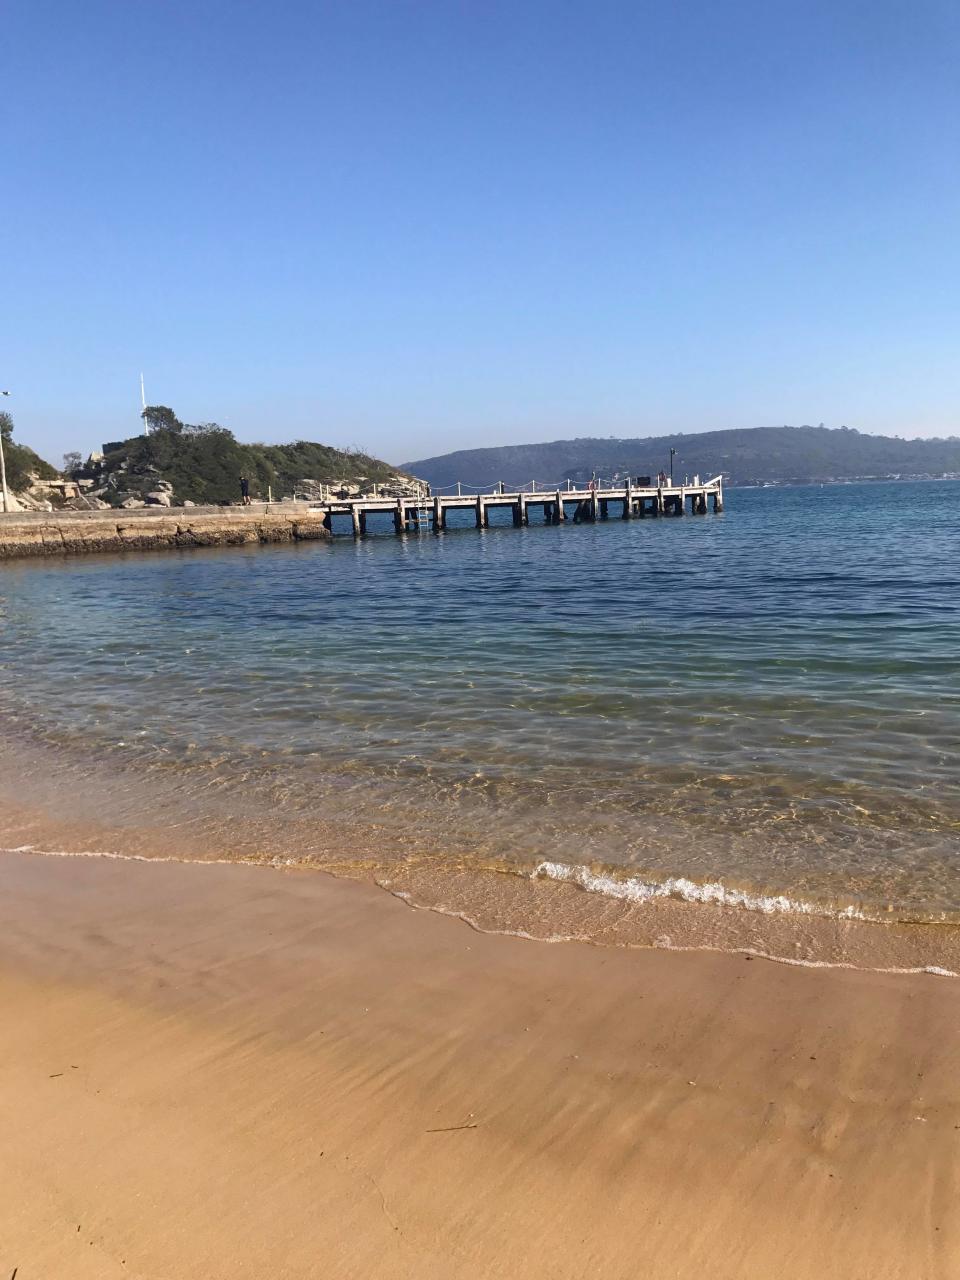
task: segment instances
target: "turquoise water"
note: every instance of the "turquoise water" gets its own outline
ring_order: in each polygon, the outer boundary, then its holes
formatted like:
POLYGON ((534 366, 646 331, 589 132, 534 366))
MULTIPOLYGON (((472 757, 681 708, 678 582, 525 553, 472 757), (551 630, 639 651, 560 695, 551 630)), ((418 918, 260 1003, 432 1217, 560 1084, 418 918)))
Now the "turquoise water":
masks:
POLYGON ((920 483, 729 491, 724 515, 560 526, 453 528, 444 535, 378 536, 295 546, 9 564, 0 569, 0 705, 9 731, 81 765, 177 779, 185 809, 215 802, 272 847, 323 860, 338 826, 371 858, 417 858, 422 865, 532 869, 547 861, 650 882, 678 876, 833 907, 852 904, 909 918, 953 918, 960 904, 960 484, 920 483))

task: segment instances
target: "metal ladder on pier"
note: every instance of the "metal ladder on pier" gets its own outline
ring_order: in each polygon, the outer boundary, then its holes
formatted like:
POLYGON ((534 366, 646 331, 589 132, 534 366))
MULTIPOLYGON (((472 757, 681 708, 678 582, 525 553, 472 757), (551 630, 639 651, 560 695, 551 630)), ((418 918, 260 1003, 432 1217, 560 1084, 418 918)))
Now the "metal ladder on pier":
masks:
POLYGON ((416 532, 419 534, 425 532, 430 532, 430 523, 432 515, 432 508, 425 503, 422 494, 418 494, 417 503, 414 509, 415 513, 416 532))

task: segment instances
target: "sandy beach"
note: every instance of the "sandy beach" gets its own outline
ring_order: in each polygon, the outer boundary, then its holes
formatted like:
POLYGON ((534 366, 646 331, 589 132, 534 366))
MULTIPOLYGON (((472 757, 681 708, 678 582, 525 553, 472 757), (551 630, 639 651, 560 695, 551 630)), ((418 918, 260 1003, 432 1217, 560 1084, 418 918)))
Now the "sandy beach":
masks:
POLYGON ((960 982, 940 977, 794 967, 735 956, 542 943, 477 933, 458 920, 412 909, 380 889, 319 874, 249 867, 4 854, 0 860, 0 990, 6 1046, 0 1066, 3 1158, 0 1162, 0 1274, 34 1277, 513 1277, 903 1278, 952 1277, 960 1272, 960 982))

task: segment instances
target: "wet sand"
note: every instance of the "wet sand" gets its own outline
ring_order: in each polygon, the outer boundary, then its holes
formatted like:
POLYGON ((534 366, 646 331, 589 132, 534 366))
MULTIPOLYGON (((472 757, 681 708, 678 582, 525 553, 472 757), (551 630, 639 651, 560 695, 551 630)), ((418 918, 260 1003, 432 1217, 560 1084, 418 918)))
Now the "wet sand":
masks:
POLYGON ((437 1277, 602 1277, 914 1280, 960 1275, 960 981, 932 976, 799 968, 736 956, 543 943, 477 933, 461 921, 413 909, 370 885, 263 867, 0 855, 0 994, 5 1044, 0 1063, 0 1276, 35 1277, 437 1277))

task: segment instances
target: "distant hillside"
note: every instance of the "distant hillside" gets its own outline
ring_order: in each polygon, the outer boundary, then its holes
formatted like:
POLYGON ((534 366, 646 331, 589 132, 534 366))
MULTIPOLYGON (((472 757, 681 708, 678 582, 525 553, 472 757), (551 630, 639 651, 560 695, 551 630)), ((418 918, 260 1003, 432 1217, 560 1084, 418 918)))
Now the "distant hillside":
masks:
POLYGON ((93 483, 85 487, 89 501, 117 506, 164 500, 175 503, 217 504, 239 501, 241 476, 247 477, 251 498, 266 498, 270 491, 275 499, 313 492, 320 484, 369 489, 375 484, 389 488, 411 488, 413 480, 385 462, 358 452, 344 451, 306 440, 284 445, 242 444, 228 430, 215 424, 190 425, 180 422, 169 408, 156 406, 147 409, 148 434, 104 445, 103 454, 71 469, 71 476, 93 483))
POLYGON ((783 426, 635 439, 582 438, 548 443, 465 450, 403 464, 403 470, 413 472, 437 488, 461 481, 474 486, 490 486, 501 480, 513 487, 534 480, 545 483, 586 482, 595 471, 598 476, 656 474, 660 469, 669 470, 669 449, 675 447, 674 476, 699 473, 702 477, 722 473, 727 481, 738 485, 762 482, 796 483, 897 476, 940 476, 946 473, 960 474, 960 437, 943 440, 903 440, 862 434, 854 430, 783 426))

